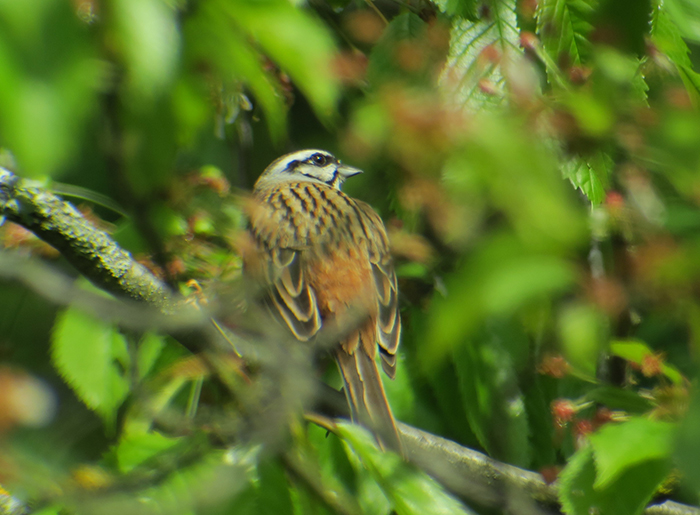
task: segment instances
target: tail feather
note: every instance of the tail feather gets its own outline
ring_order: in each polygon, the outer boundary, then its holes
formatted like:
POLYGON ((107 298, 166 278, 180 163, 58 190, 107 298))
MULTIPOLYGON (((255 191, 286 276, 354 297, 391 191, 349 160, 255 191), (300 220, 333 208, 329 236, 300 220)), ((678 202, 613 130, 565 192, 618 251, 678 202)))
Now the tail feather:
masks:
POLYGON ((351 355, 339 347, 336 353, 336 360, 343 378, 345 391, 351 411, 353 421, 362 425, 373 432, 382 448, 389 448, 403 455, 403 449, 397 427, 383 387, 378 368, 373 358, 359 347, 351 355))

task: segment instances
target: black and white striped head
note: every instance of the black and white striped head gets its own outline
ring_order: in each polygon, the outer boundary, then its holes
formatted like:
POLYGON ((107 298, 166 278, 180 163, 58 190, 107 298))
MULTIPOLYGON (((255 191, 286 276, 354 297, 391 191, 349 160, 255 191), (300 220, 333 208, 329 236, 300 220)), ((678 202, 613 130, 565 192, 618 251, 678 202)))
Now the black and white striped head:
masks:
POLYGON ((270 164, 261 175, 255 185, 255 189, 280 182, 297 181, 306 181, 322 183, 339 190, 346 178, 362 173, 361 170, 343 164, 334 156, 327 151, 314 149, 308 149, 295 152, 282 156, 270 164))

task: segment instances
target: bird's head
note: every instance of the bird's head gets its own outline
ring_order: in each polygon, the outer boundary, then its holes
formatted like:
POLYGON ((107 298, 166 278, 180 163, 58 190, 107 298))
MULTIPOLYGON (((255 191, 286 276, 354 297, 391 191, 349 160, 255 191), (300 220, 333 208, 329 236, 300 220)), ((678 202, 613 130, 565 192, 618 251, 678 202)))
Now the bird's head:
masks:
POLYGON ((256 183, 255 189, 280 182, 297 181, 307 181, 325 184, 339 190, 346 178, 359 174, 363 171, 341 163, 337 158, 327 151, 314 149, 306 149, 285 155, 272 162, 263 172, 256 183))

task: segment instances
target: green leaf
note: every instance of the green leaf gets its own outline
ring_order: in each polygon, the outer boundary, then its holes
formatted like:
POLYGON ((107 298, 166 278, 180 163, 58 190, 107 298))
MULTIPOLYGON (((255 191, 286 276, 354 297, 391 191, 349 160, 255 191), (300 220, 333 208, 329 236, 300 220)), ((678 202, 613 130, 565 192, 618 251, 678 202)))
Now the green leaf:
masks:
POLYGON ((517 363, 512 354, 507 350, 504 338, 512 338, 511 346, 517 343, 525 351, 528 346, 527 340, 516 335, 514 331, 504 331, 501 327, 454 348, 452 356, 460 383, 460 391, 471 429, 475 433, 484 449, 494 458, 521 466, 529 465, 531 458, 531 449, 529 443, 528 419, 523 396, 518 384, 516 370, 517 363))
POLYGON ((684 1, 680 0, 676 2, 665 2, 653 11, 651 37, 653 42, 670 60, 677 69, 686 89, 695 105, 700 104, 700 74, 694 71, 689 49, 683 38, 681 27, 687 19, 682 16, 679 7, 684 1), (682 24, 677 23, 679 17, 683 20, 682 24))
POLYGON ((229 83, 243 83, 251 90, 264 111, 272 137, 279 141, 285 133, 285 99, 278 79, 271 71, 267 58, 272 59, 294 82, 304 94, 318 116, 325 122, 331 121, 339 93, 338 84, 332 72, 332 62, 335 46, 326 28, 314 17, 285 0, 213 0, 199 5, 192 17, 188 18, 185 27, 186 51, 193 66, 201 67, 202 62, 213 63, 215 68, 222 72, 223 88, 236 90, 229 83))
POLYGON ((602 46, 595 49, 595 64, 598 86, 598 97, 605 98, 610 109, 614 107, 619 103, 639 106, 640 101, 644 106, 648 105, 647 98, 648 86, 644 76, 643 59, 619 51, 610 47, 602 46), (601 94, 607 91, 606 98, 601 94))
POLYGON ((649 412, 655 405, 649 400, 643 397, 635 391, 618 388, 610 386, 602 386, 588 391, 585 395, 585 399, 605 406, 613 410, 620 410, 628 412, 641 414, 649 412))
POLYGON ((607 30, 615 34, 614 40, 609 38, 606 42, 608 47, 613 47, 617 49, 631 57, 641 57, 645 55, 645 40, 648 36, 650 14, 652 10, 651 0, 601 0, 598 5, 596 18, 594 24, 597 30, 607 30))
POLYGON ((476 196, 478 202, 490 202, 507 216, 526 249, 546 249, 550 252, 561 245, 567 246, 584 236, 584 213, 567 195, 568 186, 560 179, 559 164, 554 160, 554 152, 539 138, 527 133, 505 117, 482 114, 473 116, 470 124, 475 130, 469 132, 469 138, 447 162, 443 173, 450 186, 449 190, 457 202, 464 202, 463 193, 476 196))
POLYGON ((184 27, 184 34, 189 61, 194 65, 201 62, 212 63, 215 69, 221 73, 224 84, 231 82, 240 82, 248 87, 262 107, 271 135, 279 141, 286 131, 285 124, 286 109, 279 83, 269 70, 265 69, 264 59, 251 44, 242 31, 232 26, 232 21, 227 17, 221 15, 221 9, 215 0, 200 5, 194 16, 188 19, 184 27))
POLYGON ((178 62, 180 48, 179 33, 174 9, 168 6, 165 0, 121 0, 108 3, 112 16, 108 18, 113 24, 113 36, 122 54, 128 74, 128 84, 134 100, 144 102, 152 101, 155 96, 163 92, 173 79, 178 62))
POLYGON ((436 0, 435 3, 441 11, 449 15, 465 18, 472 20, 476 19, 477 5, 477 0, 436 0))
POLYGON ((268 514, 271 515, 292 515, 293 511, 293 505, 290 493, 290 486, 285 474, 285 472, 278 460, 267 460, 258 465, 258 477, 257 486, 259 495, 257 505, 260 515, 268 514))
POLYGON ((455 21, 452 26, 449 55, 441 79, 442 86, 453 96, 456 103, 470 110, 476 111, 486 107, 494 107, 502 104, 505 98, 506 87, 504 78, 499 66, 489 56, 490 52, 486 49, 491 46, 497 55, 507 54, 518 55, 522 52, 519 47, 519 31, 517 23, 517 4, 515 0, 488 0, 483 3, 485 8, 481 9, 481 17, 476 21, 461 19, 455 21), (490 88, 484 88, 484 83, 490 83, 490 88))
POLYGON ((588 198, 592 204, 597 205, 601 203, 605 198, 606 190, 608 186, 614 163, 610 156, 606 152, 599 151, 593 156, 586 159, 580 156, 576 156, 563 164, 562 169, 563 174, 571 181, 575 188, 580 189, 588 198))
POLYGON ((557 462, 557 450, 552 444, 555 437, 555 433, 551 408, 551 404, 553 397, 548 386, 554 379, 538 374, 537 376, 521 382, 523 390, 523 395, 529 428, 530 441, 528 443, 532 460, 527 467, 532 470, 539 470, 544 467, 548 467, 557 462))
MULTIPOLYGON (((286 455, 287 461, 294 464, 294 469, 307 475, 306 480, 299 479, 294 475, 290 477, 292 485, 290 492, 296 515, 311 513, 322 515, 334 511, 318 498, 317 490, 322 489, 336 503, 342 505, 348 514, 357 514, 361 513, 357 491, 352 487, 356 486, 356 477, 339 438, 329 436, 328 431, 313 424, 309 424, 306 431, 295 432, 295 445, 286 455), (353 488, 352 492, 347 489, 353 488)), ((382 503, 387 504, 386 499, 382 495, 382 503)))
POLYGON ((595 477, 595 468, 592 451, 590 447, 586 446, 576 452, 568 461, 564 470, 560 473, 558 478, 560 484, 559 493, 564 513, 571 515, 588 515, 591 509, 594 505, 594 492, 592 487, 595 477))
MULTIPOLYGON (((258 504, 259 496, 259 492, 255 485, 251 483, 250 485, 241 492, 229 503, 228 510, 224 509, 219 512, 223 514, 234 513, 237 515, 259 515, 259 509, 258 504)), ((214 513, 219 513, 218 511, 214 513)))
POLYGON ((664 0, 659 7, 659 11, 663 10, 667 12, 670 18, 680 31, 682 36, 696 42, 700 42, 700 6, 695 0, 664 0))
POLYGON ((367 71, 367 79, 370 85, 375 89, 382 84, 394 80, 398 77, 411 80, 412 75, 406 72, 396 58, 398 52, 402 44, 411 43, 419 45, 427 25, 422 19, 413 13, 408 12, 396 16, 389 24, 384 31, 381 38, 373 48, 370 55, 367 71))
POLYGON ((84 129, 84 125, 96 103, 96 92, 101 66, 90 43, 87 28, 79 22, 69 3, 59 0, 29 0, 21 2, 0 1, 0 127, 3 144, 8 146, 16 157, 20 170, 27 175, 36 176, 55 173, 63 168, 80 150, 77 144, 78 137, 84 129))
POLYGON ((573 283, 574 275, 570 265, 556 255, 534 252, 511 234, 496 234, 486 241, 462 267, 446 280, 447 297, 436 297, 431 305, 430 317, 427 327, 426 340, 431 342, 432 358, 425 361, 426 365, 443 352, 459 343, 475 329, 486 316, 509 316, 519 309, 536 300, 563 291, 573 283))
POLYGON ((163 348, 165 345, 164 336, 153 333, 147 333, 139 342, 137 358, 138 374, 139 378, 142 379, 146 377, 159 357, 163 348))
POLYGON ((439 424, 433 432, 472 447, 480 445, 479 438, 474 435, 467 416, 459 379, 451 359, 445 359, 439 364, 424 372, 431 389, 431 401, 430 408, 437 416, 437 420, 439 424))
POLYGON ((294 515, 301 515, 311 514, 315 515, 334 515, 338 512, 332 510, 319 500, 317 493, 308 487, 305 483, 298 482, 290 490, 290 494, 294 507, 294 515))
POLYGON ((366 470, 382 490, 391 503, 394 510, 398 515, 449 514, 466 514, 467 510, 458 500, 449 494, 433 479, 422 471, 415 469, 394 453, 381 451, 377 446, 371 434, 359 426, 347 423, 339 423, 337 427, 337 433, 349 447, 348 452, 352 461, 351 450, 358 454, 359 462, 355 458, 354 463, 357 468, 366 470))
POLYGON ((145 462, 161 453, 170 449, 179 443, 183 439, 167 437, 157 432, 149 432, 151 433, 126 434, 120 440, 114 451, 119 469, 123 473, 128 473, 145 462))
POLYGON ((595 381, 597 365, 606 340, 607 324, 604 316, 593 306, 581 303, 575 303, 562 310, 559 316, 558 322, 560 338, 567 361, 572 367, 574 373, 589 381, 595 381))
MULTIPOLYGON (((245 494, 251 483, 259 453, 254 449, 235 447, 225 453, 211 450, 203 454, 190 450, 190 460, 173 470, 166 476, 157 481, 145 480, 143 486, 134 483, 128 496, 120 492, 105 492, 99 496, 84 496, 74 502, 76 506, 71 511, 79 513, 97 513, 101 512, 122 513, 166 513, 176 515, 188 515, 196 513, 212 513, 212 509, 227 503, 234 505, 237 495, 245 494)), ((225 513, 240 513, 229 508, 225 513)))
POLYGON ((642 417, 633 417, 623 423, 615 424, 607 424, 597 431, 589 436, 596 464, 597 472, 594 488, 600 490, 607 488, 627 470, 640 463, 655 460, 668 460, 672 447, 673 438, 676 431, 676 425, 667 422, 657 421, 642 417))
POLYGON ((332 73, 332 57, 335 50, 335 46, 325 26, 305 11, 295 7, 286 0, 237 0, 233 2, 220 2, 221 13, 228 15, 238 29, 256 40, 267 56, 274 60, 292 79, 309 101, 318 116, 325 121, 330 121, 339 93, 338 84, 332 73))
POLYGON ((103 419, 108 427, 113 427, 117 411, 129 392, 129 384, 122 370, 115 361, 115 356, 126 343, 123 336, 111 325, 88 315, 74 308, 68 308, 58 315, 52 334, 52 359, 59 373, 87 406, 97 412, 103 419))
MULTIPOLYGON (((31 511, 32 515, 60 515, 65 512, 65 508, 59 505, 59 506, 54 505, 31 511)), ((14 512, 9 511, 8 514, 12 514, 14 512)), ((26 513, 25 511, 20 513, 26 513)))
MULTIPOLYGON (((593 29, 592 20, 598 0, 543 0, 538 2, 537 19, 537 32, 544 48, 556 64, 562 62, 562 57, 569 65, 579 65, 587 61, 591 52, 591 44, 588 39, 593 29)), ((549 83, 557 83, 551 79, 549 83)))
POLYGON ((404 263, 396 267, 396 273, 398 277, 412 278, 419 279, 424 279, 428 277, 430 273, 429 269, 425 264, 416 262, 410 262, 408 263, 404 263))
POLYGON ((500 269, 485 281, 483 296, 484 307, 488 313, 498 314, 511 312, 539 295, 557 291, 561 289, 572 282, 573 278, 571 269, 565 262, 553 256, 541 255, 521 255, 519 259, 502 263, 500 269))
POLYGON ((700 440, 698 436, 700 433, 700 396, 696 390, 692 396, 687 414, 681 422, 678 431, 678 435, 675 445, 675 458, 681 471, 682 471, 690 486, 697 491, 700 490, 700 440))
POLYGON ((568 95, 566 102, 571 112, 574 116, 578 124, 584 132, 593 137, 601 137, 606 135, 612 130, 615 120, 612 106, 607 103, 603 99, 588 92, 580 92, 576 91, 568 95))
MULTIPOLYGON (((643 342, 638 340, 618 340, 611 343, 611 353, 624 359, 642 366, 645 360, 649 358, 660 361, 661 359, 656 353, 643 342)), ((662 361, 661 366, 661 372, 670 380, 675 384, 683 384, 684 378, 677 368, 662 361)))
POLYGON ((619 477, 605 488, 598 489, 594 488, 596 471, 593 448, 585 445, 570 458, 565 468, 559 476, 560 485, 559 492, 563 510, 567 515, 590 515, 590 513, 640 515, 670 470, 667 460, 652 460, 637 464, 629 468, 619 477))

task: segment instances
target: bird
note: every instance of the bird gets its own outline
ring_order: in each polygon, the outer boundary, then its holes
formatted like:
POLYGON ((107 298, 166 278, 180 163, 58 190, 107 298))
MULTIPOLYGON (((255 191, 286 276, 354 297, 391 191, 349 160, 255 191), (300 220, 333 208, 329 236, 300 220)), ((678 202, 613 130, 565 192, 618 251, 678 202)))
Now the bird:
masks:
POLYGON ((265 303, 281 325, 299 342, 313 342, 322 333, 340 336, 331 351, 339 368, 353 421, 371 430, 382 448, 390 448, 403 454, 401 439, 383 386, 375 357, 379 355, 382 368, 391 379, 395 377, 401 329, 397 280, 390 252, 386 229, 380 217, 369 205, 342 192, 341 187, 346 179, 361 174, 362 170, 344 164, 328 151, 307 148, 278 158, 265 169, 254 185, 251 206, 248 210, 249 228, 254 250, 243 256, 244 271, 261 283, 265 303))

